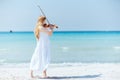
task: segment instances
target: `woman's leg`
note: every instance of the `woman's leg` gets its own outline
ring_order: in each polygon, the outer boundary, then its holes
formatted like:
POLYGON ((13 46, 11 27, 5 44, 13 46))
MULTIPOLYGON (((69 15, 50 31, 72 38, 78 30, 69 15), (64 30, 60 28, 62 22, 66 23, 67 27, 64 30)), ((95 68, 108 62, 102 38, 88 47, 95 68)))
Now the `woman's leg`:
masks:
POLYGON ((47 77, 47 72, 46 71, 48 70, 44 70, 43 73, 43 77, 47 77))
POLYGON ((34 78, 33 74, 33 70, 31 70, 30 73, 31 78, 34 78))
POLYGON ((30 73, 31 78, 40 78, 38 75, 34 76, 33 74, 33 70, 31 70, 30 73))

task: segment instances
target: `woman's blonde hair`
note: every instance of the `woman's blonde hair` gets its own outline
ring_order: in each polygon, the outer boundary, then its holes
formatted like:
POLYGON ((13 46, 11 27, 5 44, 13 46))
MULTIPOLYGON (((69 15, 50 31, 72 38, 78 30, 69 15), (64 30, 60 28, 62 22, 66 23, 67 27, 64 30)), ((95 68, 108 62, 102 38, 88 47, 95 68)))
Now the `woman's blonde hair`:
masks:
POLYGON ((40 16, 38 19, 35 30, 35 35, 38 40, 39 38, 39 26, 43 26, 43 22, 47 19, 46 18, 45 16, 40 16))
POLYGON ((45 16, 41 16, 38 18, 38 22, 39 22, 43 23, 46 19, 46 17, 45 16))

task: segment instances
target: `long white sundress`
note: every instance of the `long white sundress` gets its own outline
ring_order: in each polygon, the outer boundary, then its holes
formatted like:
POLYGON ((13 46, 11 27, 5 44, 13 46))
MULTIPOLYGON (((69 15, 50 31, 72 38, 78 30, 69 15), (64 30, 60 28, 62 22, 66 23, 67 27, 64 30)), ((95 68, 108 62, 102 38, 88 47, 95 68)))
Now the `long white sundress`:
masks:
MULTIPOLYGON (((50 62, 50 46, 49 35, 48 34, 44 32, 40 32, 39 37, 39 41, 38 39, 37 44, 34 52, 31 60, 30 66, 30 70, 40 71, 39 72, 41 73, 45 70, 47 69, 48 65, 50 62)), ((47 28, 43 28, 41 25, 42 28, 40 29, 45 29, 47 28)))

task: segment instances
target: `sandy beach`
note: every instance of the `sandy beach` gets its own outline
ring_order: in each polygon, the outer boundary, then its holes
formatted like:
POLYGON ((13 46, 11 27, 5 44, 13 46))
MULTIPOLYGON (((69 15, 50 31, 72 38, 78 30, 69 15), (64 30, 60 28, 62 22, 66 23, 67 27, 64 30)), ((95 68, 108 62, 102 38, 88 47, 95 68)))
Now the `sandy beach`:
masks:
MULTIPOLYGON (((46 80, 120 80, 120 75, 119 77, 120 72, 120 68, 119 70, 120 65, 119 63, 113 64, 115 63, 106 63, 102 64, 96 63, 92 63, 88 64, 53 64, 49 65, 48 71, 46 72, 48 72, 48 76, 50 76, 50 78, 44 80, 46 80)), ((27 64, 20 64, 14 65, 16 64, 12 65, 14 64, 10 65, 0 65, 0 80, 42 80, 44 79, 31 79, 29 75, 29 65, 27 64)), ((38 74, 37 71, 36 74, 38 74)))

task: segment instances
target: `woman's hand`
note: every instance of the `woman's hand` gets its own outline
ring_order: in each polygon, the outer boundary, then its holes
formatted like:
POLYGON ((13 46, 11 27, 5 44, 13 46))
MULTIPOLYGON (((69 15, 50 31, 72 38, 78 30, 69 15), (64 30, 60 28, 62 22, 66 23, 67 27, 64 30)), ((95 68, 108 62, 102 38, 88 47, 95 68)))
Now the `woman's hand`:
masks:
POLYGON ((50 24, 47 26, 51 29, 58 28, 58 26, 56 25, 50 24))

